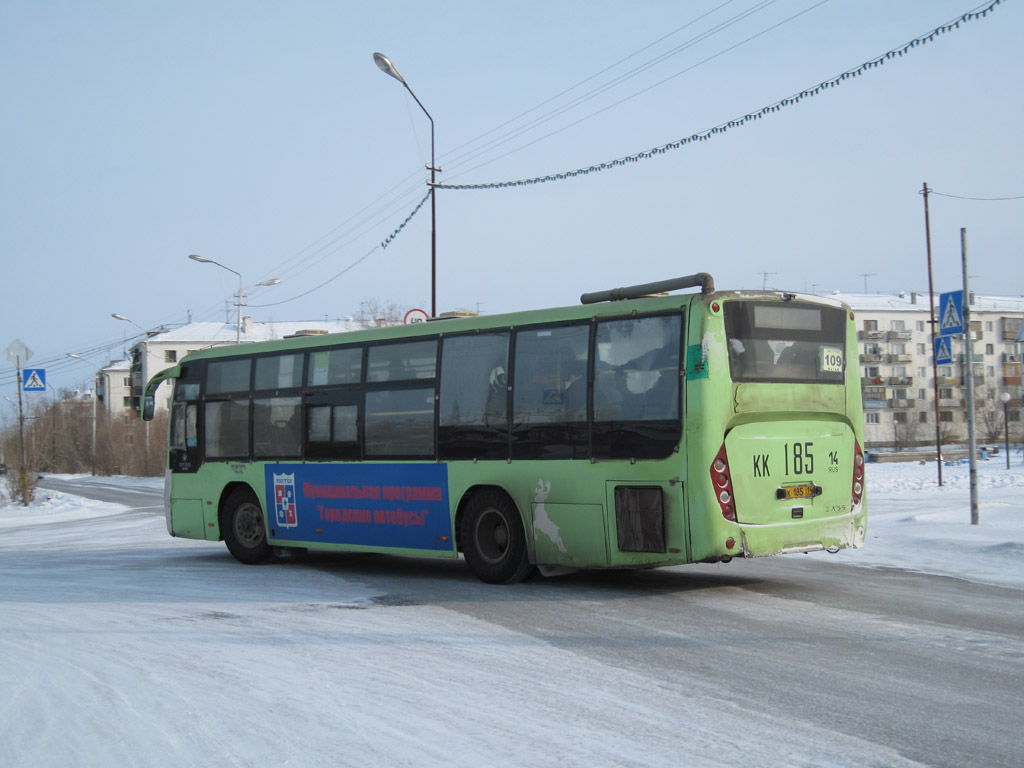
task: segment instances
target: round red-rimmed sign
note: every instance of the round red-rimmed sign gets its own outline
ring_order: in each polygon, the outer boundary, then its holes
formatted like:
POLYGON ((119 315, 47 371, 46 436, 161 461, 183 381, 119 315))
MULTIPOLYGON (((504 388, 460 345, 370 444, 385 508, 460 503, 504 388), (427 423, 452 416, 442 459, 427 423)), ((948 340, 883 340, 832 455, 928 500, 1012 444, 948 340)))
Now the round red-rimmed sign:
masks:
POLYGON ((429 318, 429 316, 423 309, 413 308, 406 313, 404 317, 403 323, 407 325, 409 324, 422 323, 426 322, 429 318))

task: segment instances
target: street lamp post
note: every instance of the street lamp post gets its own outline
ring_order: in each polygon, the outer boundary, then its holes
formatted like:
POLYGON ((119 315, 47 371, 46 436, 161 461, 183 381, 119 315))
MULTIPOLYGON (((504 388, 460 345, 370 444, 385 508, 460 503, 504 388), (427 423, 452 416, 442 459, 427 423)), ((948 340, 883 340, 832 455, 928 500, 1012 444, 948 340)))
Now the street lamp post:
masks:
MULTIPOLYGON (((91 475, 96 476, 96 433, 97 411, 97 398, 95 374, 94 375, 92 398, 91 448, 91 475)), ((88 363, 93 362, 77 354, 71 353, 65 353, 68 357, 88 363)), ((126 320, 128 318, 119 318, 126 320)))
POLYGON ((377 66, 385 73, 399 81, 405 87, 427 117, 430 122, 431 130, 431 160, 429 168, 430 174, 431 216, 431 317, 436 317, 436 198, 435 173, 440 170, 436 166, 435 159, 434 120, 389 58, 380 53, 375 52, 372 57, 377 66))
POLYGON ((1011 399, 1010 393, 1005 391, 1000 394, 1000 399, 1004 406, 1005 447, 1006 457, 1006 466, 1009 471, 1010 468, 1009 434, 1008 408, 1008 404, 1011 399))
POLYGON ((236 304, 237 308, 236 331, 236 344, 240 344, 241 308, 244 301, 245 291, 255 287, 268 286, 279 284, 281 280, 277 278, 263 281, 247 287, 243 288, 242 281, 242 277, 240 273, 214 260, 193 254, 188 258, 201 263, 208 263, 213 264, 233 273, 238 277, 239 287, 236 304))

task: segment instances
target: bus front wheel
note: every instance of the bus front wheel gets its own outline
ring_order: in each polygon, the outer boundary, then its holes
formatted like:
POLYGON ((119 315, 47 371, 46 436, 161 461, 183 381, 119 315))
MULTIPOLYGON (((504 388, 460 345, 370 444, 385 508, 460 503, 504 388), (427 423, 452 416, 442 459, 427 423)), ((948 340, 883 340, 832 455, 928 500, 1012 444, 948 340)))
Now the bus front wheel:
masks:
POLYGON ((460 533, 465 560, 475 575, 485 583, 496 584, 518 583, 526 579, 533 571, 533 566, 529 561, 525 535, 521 518, 513 503, 502 493, 495 491, 482 491, 471 498, 465 510, 460 533))
POLYGON ((225 543, 231 554, 239 561, 246 564, 260 564, 272 558, 273 551, 267 540, 263 512, 258 499, 253 492, 247 489, 240 489, 233 492, 228 498, 225 504, 221 528, 225 543))

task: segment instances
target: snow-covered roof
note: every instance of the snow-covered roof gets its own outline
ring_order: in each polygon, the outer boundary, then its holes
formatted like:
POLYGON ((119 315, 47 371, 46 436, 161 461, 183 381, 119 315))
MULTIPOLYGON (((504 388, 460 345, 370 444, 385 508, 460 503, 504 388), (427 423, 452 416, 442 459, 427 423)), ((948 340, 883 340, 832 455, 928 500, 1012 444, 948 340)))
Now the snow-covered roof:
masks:
MULTIPOLYGON (((892 294, 857 294, 836 292, 830 297, 838 299, 857 311, 892 311, 903 312, 926 311, 929 301, 928 292, 907 292, 896 295, 892 294)), ((984 296, 975 294, 975 299, 971 306, 972 311, 1016 313, 1024 313, 1024 297, 984 296)), ((934 303, 938 306, 940 294, 936 293, 934 303)))
POLYGON ((261 322, 243 323, 241 333, 237 334, 236 325, 232 323, 208 322, 197 322, 151 335, 146 341, 152 343, 190 344, 234 343, 237 335, 242 342, 253 342, 280 339, 306 331, 335 333, 355 331, 366 327, 356 320, 307 320, 305 321, 261 322))

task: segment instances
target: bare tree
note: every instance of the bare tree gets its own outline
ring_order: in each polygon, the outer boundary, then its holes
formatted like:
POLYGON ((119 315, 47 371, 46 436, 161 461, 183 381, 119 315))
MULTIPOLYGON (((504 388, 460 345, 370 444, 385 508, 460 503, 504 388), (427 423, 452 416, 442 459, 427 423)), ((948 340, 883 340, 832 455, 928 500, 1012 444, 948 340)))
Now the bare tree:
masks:
POLYGON ((403 322, 405 314, 411 307, 378 298, 371 298, 360 301, 359 309, 355 316, 356 320, 366 327, 399 325, 403 322))

